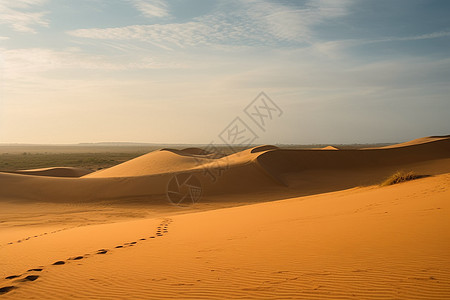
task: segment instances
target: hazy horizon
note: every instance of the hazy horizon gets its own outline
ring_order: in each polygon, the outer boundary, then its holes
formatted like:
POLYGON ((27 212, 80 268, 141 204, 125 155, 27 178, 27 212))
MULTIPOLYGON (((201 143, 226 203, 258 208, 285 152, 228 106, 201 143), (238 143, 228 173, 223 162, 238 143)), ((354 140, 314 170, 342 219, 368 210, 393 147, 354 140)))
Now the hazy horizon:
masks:
POLYGON ((401 142, 432 135, 446 135, 450 126, 450 53, 450 2, 441 0, 366 1, 352 0, 341 1, 321 0, 290 1, 286 0, 176 1, 152 0, 77 1, 31 0, 8 1, 0 0, 0 143, 41 144, 70 144, 109 141, 167 144, 194 144, 223 143, 219 136, 236 117, 241 118, 256 134, 255 144, 340 144, 401 142), (243 111, 263 90, 282 111, 263 129, 255 126, 243 111))

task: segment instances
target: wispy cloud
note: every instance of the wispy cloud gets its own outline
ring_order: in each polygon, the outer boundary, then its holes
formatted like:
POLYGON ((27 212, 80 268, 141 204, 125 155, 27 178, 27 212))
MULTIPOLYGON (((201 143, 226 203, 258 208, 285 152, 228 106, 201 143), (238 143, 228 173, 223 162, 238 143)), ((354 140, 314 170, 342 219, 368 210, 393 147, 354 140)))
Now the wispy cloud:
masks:
POLYGON ((425 34, 413 36, 399 37, 391 37, 380 39, 373 40, 370 42, 380 42, 401 41, 409 41, 418 40, 433 39, 437 38, 450 37, 450 31, 438 31, 440 32, 436 32, 425 34))
POLYGON ((331 18, 341 17, 347 14, 347 8, 351 2, 350 0, 335 1, 331 0, 312 0, 308 1, 302 6, 288 6, 275 2, 251 0, 245 0, 244 3, 249 18, 256 24, 262 27, 276 37, 281 40, 305 41, 310 39, 312 34, 312 26, 316 25, 331 18))
POLYGON ((132 0, 132 4, 144 15, 148 17, 165 17, 169 15, 169 11, 168 6, 166 2, 162 0, 132 0))
MULTIPOLYGON (((334 1, 318 0, 310 0, 304 7, 298 8, 267 1, 241 0, 222 3, 219 8, 211 14, 196 18, 191 21, 183 23, 144 25, 136 25, 113 28, 99 28, 81 29, 68 32, 72 36, 95 39, 114 40, 137 40, 149 42, 163 48, 184 47, 188 46, 221 45, 225 44, 232 45, 260 45, 275 44, 281 41, 292 42, 307 42, 311 37, 311 27, 327 19, 344 15, 348 1, 341 1, 338 6, 334 1), (229 11, 234 11, 231 16, 229 11)), ((144 4, 152 8, 148 13, 157 16, 162 16, 166 14, 167 10, 152 9, 155 3, 164 4, 160 1, 152 1, 144 4)), ((134 4, 142 4, 140 0, 134 4)))
POLYGON ((386 37, 374 39, 349 39, 329 41, 318 41, 311 43, 312 46, 317 52, 330 58, 342 58, 343 55, 345 55, 347 49, 352 47, 370 44, 381 43, 393 42, 416 41, 441 38, 446 38, 450 37, 450 31, 439 31, 425 34, 409 36, 399 37, 386 37))
POLYGON ((224 27, 219 32, 218 27, 221 25, 211 26, 201 22, 188 22, 181 24, 167 24, 145 25, 137 25, 115 28, 97 29, 99 28, 87 29, 81 29, 68 32, 72 36, 94 39, 113 40, 134 40, 145 41, 165 49, 169 49, 173 47, 181 47, 203 45, 217 43, 221 43, 234 38, 244 38, 249 35, 240 26, 232 27, 224 27))
POLYGON ((46 12, 41 10, 41 6, 47 2, 47 0, 16 0, 12 1, 6 0, 0 0, 0 24, 6 25, 12 29, 16 31, 23 32, 35 33, 34 26, 48 26, 49 23, 47 19, 45 18, 46 12))

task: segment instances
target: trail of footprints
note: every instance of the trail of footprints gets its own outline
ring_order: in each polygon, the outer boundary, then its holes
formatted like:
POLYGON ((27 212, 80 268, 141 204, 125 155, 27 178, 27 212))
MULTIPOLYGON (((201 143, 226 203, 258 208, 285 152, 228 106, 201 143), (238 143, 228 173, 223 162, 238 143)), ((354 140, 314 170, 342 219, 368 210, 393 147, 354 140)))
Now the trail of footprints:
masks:
MULTIPOLYGON (((4 278, 12 283, 6 286, 0 287, 0 295, 5 294, 13 290, 18 288, 22 284, 28 282, 36 281, 40 277, 38 274, 44 270, 44 266, 41 266, 37 268, 32 268, 26 271, 25 273, 17 275, 11 275, 4 278)), ((168 231, 168 227, 171 222, 172 224, 172 219, 166 217, 159 225, 156 229, 156 234, 148 237, 139 239, 138 241, 128 242, 121 245, 116 246, 115 249, 119 249, 134 246, 138 243, 159 237, 163 237, 168 231)), ((92 255, 100 255, 105 254, 113 250, 104 249, 100 249, 96 252, 91 254, 86 254, 82 256, 75 256, 67 259, 54 262, 51 266, 56 266, 65 265, 66 263, 70 263, 70 261, 78 261, 87 258, 92 255)))

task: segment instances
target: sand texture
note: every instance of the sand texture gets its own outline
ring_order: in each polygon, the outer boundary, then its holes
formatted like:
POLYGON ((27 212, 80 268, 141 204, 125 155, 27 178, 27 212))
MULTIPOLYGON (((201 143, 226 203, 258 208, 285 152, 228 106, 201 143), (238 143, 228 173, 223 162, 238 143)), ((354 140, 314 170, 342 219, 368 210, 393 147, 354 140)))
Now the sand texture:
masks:
POLYGON ((181 150, 167 149, 158 150, 113 167, 92 173, 76 168, 53 168, 0 174, 0 299, 450 299, 450 137, 430 137, 388 147, 353 150, 338 149, 330 146, 323 149, 287 150, 268 145, 253 148, 224 157, 194 148, 181 150), (193 176, 198 179, 202 194, 193 205, 179 206, 169 203, 167 195, 169 182, 176 176, 193 176), (389 186, 380 186, 380 182, 397 171, 412 171, 426 177, 389 186))

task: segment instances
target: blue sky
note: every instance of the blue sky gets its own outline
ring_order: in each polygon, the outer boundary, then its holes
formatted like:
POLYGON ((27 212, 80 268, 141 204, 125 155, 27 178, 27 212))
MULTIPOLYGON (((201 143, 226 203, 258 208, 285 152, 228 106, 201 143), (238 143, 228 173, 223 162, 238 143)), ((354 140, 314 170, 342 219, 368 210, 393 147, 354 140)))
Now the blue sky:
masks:
POLYGON ((450 2, 429 0, 305 0, 301 1, 275 0, 172 0, 92 0, 88 1, 48 0, 0 0, 0 143, 66 143, 112 141, 171 143, 210 143, 237 116, 245 116, 242 111, 261 91, 265 91, 285 113, 269 125, 264 132, 258 132, 258 143, 361 143, 402 141, 428 135, 450 134, 450 2))

